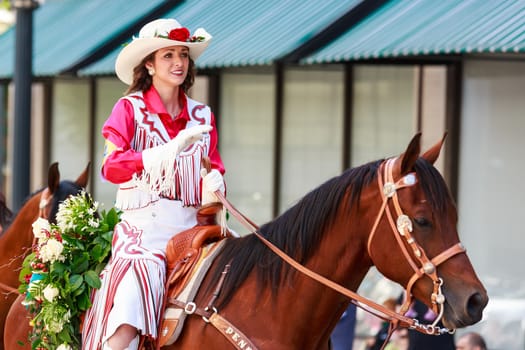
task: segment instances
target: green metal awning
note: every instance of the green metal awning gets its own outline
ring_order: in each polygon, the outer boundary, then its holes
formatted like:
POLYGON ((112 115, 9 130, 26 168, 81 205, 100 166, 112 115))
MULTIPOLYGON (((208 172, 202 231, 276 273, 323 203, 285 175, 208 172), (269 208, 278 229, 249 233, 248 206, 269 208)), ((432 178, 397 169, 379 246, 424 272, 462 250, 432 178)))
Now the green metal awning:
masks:
MULTIPOLYGON (((36 9, 33 15, 33 75, 38 76, 53 76, 73 66, 96 51, 107 42, 120 34, 148 12, 166 2, 162 0, 67 0, 46 0, 43 5, 36 9)), ((0 36, 0 78, 11 78, 14 71, 15 33, 15 26, 0 36)))
POLYGON ((330 44, 303 60, 302 63, 321 63, 383 58, 396 58, 414 56, 445 55, 458 54, 525 53, 525 2, 513 0, 448 0, 444 1, 426 0, 393 0, 369 16, 330 44))
MULTIPOLYGON (((196 63, 199 68, 213 68, 270 65, 315 41, 320 49, 314 54, 302 59, 301 63, 323 63, 370 59, 481 53, 525 53, 525 2, 513 0, 448 0, 444 1, 426 0, 390 0, 376 10, 356 22, 345 22, 337 29, 337 39, 323 41, 321 34, 357 7, 384 3, 372 0, 274 0, 256 1, 234 0, 149 0, 48 0, 34 12, 33 72, 35 76, 52 76, 67 72, 83 75, 101 75, 114 74, 114 63, 121 46, 130 41, 132 35, 136 35, 142 24, 154 18, 175 18, 192 31, 202 26, 215 37, 208 48, 196 63)), ((0 36, 0 78, 11 78, 14 70, 14 27, 0 36)))
MULTIPOLYGON (((288 54, 307 42, 347 12, 353 9, 362 0, 329 0, 317 1, 295 0, 271 0, 257 1, 235 0, 188 0, 164 15, 164 17, 175 18, 192 32, 199 27, 206 29, 214 38, 205 52, 199 58, 196 63, 199 68, 212 68, 255 65, 269 65, 278 59, 288 54)), ((114 63, 119 50, 118 49, 98 62, 79 71, 80 75, 110 74, 114 73, 114 63)))

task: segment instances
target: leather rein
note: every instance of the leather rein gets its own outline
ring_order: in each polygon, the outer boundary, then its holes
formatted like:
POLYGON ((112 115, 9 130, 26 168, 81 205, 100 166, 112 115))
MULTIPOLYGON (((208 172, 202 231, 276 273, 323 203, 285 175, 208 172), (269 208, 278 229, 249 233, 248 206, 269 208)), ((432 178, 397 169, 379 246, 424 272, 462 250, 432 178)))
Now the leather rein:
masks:
MULTIPOLYGON (((40 197, 39 206, 38 218, 48 219, 51 211, 50 206, 52 202, 53 195, 47 186, 41 193, 40 197)), ((6 295, 14 293, 19 293, 17 288, 8 285, 0 281, 0 289, 4 290, 6 295)), ((36 242, 36 238, 33 238, 32 247, 36 242)), ((15 260, 12 260, 4 266, 8 266, 15 260)))
POLYGON ((423 248, 417 243, 412 235, 412 223, 409 217, 402 212, 397 195, 398 190, 415 185, 417 181, 415 173, 410 173, 396 182, 391 175, 396 158, 384 160, 378 171, 378 183, 382 197, 382 204, 369 237, 367 247, 369 255, 373 261, 372 242, 379 223, 385 213, 397 243, 414 272, 406 287, 406 299, 399 313, 387 308, 352 291, 303 266, 261 235, 258 231, 258 226, 248 219, 231 204, 219 190, 215 193, 226 209, 241 223, 253 233, 271 250, 282 259, 300 272, 349 298, 353 304, 374 315, 390 323, 391 332, 400 327, 412 329, 426 334, 437 335, 447 333, 453 334, 456 329, 450 330, 436 325, 443 316, 445 297, 442 291, 443 280, 438 276, 436 267, 445 261, 458 254, 466 252, 461 243, 457 243, 431 259, 428 258, 423 248), (410 318, 404 315, 412 301, 412 288, 416 281, 426 276, 431 279, 434 285, 433 292, 430 297, 433 311, 438 315, 432 324, 422 324, 416 319, 410 318), (395 222, 389 203, 393 205, 397 218, 395 222))

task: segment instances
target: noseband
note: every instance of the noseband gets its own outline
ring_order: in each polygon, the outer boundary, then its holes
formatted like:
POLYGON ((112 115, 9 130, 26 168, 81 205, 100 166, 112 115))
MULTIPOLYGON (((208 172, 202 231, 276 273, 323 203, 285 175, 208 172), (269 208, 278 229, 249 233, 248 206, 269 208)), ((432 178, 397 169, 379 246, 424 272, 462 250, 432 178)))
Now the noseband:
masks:
MULTIPOLYGON (((412 235, 413 228, 411 219, 403 212, 399 203, 397 192, 398 190, 415 185, 417 182, 416 173, 409 173, 395 183, 392 174, 392 170, 396 159, 394 158, 383 162, 378 172, 378 183, 383 200, 382 206, 369 236, 367 247, 369 256, 373 259, 372 248, 372 242, 379 223, 385 212, 399 247, 414 272, 406 286, 405 301, 400 310, 402 314, 406 313, 412 302, 412 287, 418 280, 424 277, 430 278, 433 283, 433 291, 430 297, 433 312, 437 315, 432 325, 428 326, 429 333, 433 333, 436 326, 443 316, 444 309, 445 297, 442 291, 443 280, 437 275, 437 266, 454 256, 458 254, 466 251, 462 244, 458 243, 452 246, 431 259, 429 259, 423 248, 418 244, 412 235), (391 208, 388 204, 389 200, 391 201, 397 218, 395 222, 392 213, 391 208)), ((453 333, 453 330, 444 330, 453 333)))

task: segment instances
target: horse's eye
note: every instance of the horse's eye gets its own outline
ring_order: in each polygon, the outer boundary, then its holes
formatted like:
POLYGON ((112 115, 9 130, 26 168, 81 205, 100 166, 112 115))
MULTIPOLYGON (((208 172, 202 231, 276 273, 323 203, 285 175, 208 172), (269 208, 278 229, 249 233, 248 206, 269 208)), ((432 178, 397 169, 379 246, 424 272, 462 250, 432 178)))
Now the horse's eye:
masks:
POLYGON ((423 217, 418 217, 414 218, 414 223, 419 226, 422 227, 427 228, 432 226, 431 222, 425 218, 423 217))

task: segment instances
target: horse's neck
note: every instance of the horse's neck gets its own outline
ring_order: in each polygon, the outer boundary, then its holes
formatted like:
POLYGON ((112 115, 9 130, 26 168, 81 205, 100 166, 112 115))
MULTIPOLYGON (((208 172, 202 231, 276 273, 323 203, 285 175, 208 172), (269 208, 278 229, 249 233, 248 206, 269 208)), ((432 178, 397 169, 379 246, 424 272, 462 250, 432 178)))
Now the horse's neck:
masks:
MULTIPOLYGON (((263 336, 265 332, 276 332, 275 339, 280 339, 289 343, 294 348, 300 348, 307 343, 309 349, 319 349, 326 344, 331 331, 347 307, 350 300, 346 297, 303 274, 292 269, 294 273, 290 280, 283 283, 279 288, 276 295, 272 297, 270 285, 260 296, 255 292, 242 293, 242 297, 238 298, 227 306, 238 310, 247 310, 233 323, 244 324, 249 324, 260 318, 267 318, 267 323, 259 324, 260 330, 251 329, 247 331, 250 336, 255 336, 260 331, 263 336), (252 305, 259 305, 255 309, 252 305)), ((347 242, 330 242, 325 239, 320 245, 315 255, 307 262, 306 267, 345 287, 356 291, 371 265, 363 257, 363 251, 357 246, 352 246, 347 242)), ((254 274, 248 283, 254 291, 256 287, 254 274)), ((328 234, 324 237, 341 236, 328 234)))
POLYGON ((24 257, 30 253, 33 238, 32 231, 32 223, 37 219, 39 210, 39 198, 36 196, 27 201, 17 214, 11 224, 0 238, 0 273, 2 276, 2 281, 7 281, 18 277, 18 269, 24 257))

